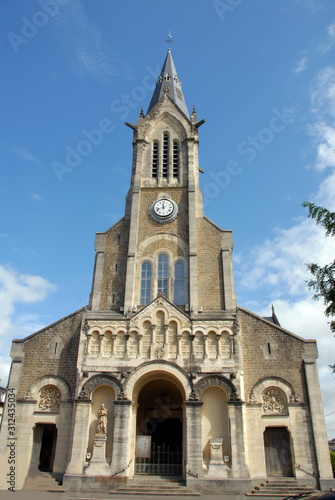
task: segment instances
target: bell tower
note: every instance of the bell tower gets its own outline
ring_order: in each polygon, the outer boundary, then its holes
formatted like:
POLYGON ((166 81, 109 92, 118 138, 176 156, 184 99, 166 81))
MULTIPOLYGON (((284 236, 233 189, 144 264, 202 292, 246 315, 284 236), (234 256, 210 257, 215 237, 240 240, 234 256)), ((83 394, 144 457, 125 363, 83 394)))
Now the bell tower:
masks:
POLYGON ((92 310, 111 309, 119 310, 128 316, 147 305, 160 294, 187 313, 195 315, 204 310, 235 310, 235 297, 233 287, 231 258, 232 244, 231 232, 221 230, 203 215, 203 199, 199 184, 198 130, 205 120, 198 121, 195 109, 189 114, 178 75, 169 48, 146 115, 142 111, 136 124, 126 123, 133 131, 133 156, 130 188, 126 200, 125 218, 105 233, 98 233, 96 242, 97 256, 91 304, 92 310), (111 236, 117 230, 118 249, 112 250, 111 236), (206 240, 210 247, 206 249, 206 240))

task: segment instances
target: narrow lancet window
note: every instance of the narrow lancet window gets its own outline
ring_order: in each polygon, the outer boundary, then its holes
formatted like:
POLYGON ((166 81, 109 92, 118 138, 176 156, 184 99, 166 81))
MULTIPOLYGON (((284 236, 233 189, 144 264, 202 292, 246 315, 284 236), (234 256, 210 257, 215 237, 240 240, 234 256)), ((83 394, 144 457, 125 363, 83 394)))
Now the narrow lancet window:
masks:
POLYGON ((183 261, 178 261, 175 263, 174 274, 174 304, 179 305, 185 305, 186 301, 185 287, 185 265, 183 261))
POLYGON ((168 298, 168 289, 169 267, 169 259, 167 254, 163 253, 159 255, 158 260, 158 284, 157 289, 158 293, 164 293, 165 298, 168 298))
POLYGON ((158 142, 154 142, 153 144, 152 155, 152 176, 153 178, 157 178, 158 172, 159 151, 159 147, 158 142))
POLYGON ((148 305, 151 299, 151 292, 152 270, 152 266, 151 262, 145 261, 147 262, 143 262, 142 266, 141 275, 141 292, 140 301, 141 305, 148 305))
POLYGON ((162 175, 163 179, 168 177, 168 173, 169 153, 169 134, 164 132, 163 137, 163 147, 162 166, 162 175))
POLYGON ((178 178, 179 174, 179 145, 178 141, 174 141, 173 144, 173 176, 174 178, 178 178))

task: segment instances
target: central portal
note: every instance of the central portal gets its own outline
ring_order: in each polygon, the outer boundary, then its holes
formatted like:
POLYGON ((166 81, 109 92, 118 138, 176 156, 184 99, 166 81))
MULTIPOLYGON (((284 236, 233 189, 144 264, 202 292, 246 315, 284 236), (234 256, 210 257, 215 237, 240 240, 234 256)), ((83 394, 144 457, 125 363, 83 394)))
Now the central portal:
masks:
POLYGON ((138 400, 137 429, 136 466, 134 471, 138 474, 159 474, 182 475, 183 439, 183 421, 182 398, 178 388, 171 381, 162 379, 156 379, 147 383, 142 389, 139 394, 138 400))

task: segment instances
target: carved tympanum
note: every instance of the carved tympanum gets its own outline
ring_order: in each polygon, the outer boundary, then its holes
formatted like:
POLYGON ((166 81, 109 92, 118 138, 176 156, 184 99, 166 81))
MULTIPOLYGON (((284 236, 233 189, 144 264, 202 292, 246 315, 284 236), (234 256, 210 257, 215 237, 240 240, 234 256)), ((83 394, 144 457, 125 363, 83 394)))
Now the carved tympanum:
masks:
POLYGON ((56 411, 59 409, 60 399, 61 395, 59 389, 55 386, 49 385, 43 387, 40 392, 40 398, 38 406, 40 410, 47 411, 56 411))
POLYGON ((262 395, 263 413, 266 414, 287 414, 287 405, 286 398, 284 394, 280 389, 272 387, 265 390, 262 395))

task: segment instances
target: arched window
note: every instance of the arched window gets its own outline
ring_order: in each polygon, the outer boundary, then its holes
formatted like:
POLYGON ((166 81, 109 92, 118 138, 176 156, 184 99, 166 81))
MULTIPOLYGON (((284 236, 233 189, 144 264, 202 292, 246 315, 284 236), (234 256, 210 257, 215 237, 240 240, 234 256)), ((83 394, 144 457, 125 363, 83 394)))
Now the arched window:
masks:
POLYGON ((156 140, 153 144, 152 148, 152 176, 153 178, 157 178, 158 174, 159 154, 159 145, 157 141, 156 140))
POLYGON ((163 147, 162 166, 162 177, 167 179, 168 175, 169 153, 169 134, 164 132, 163 137, 163 147))
POLYGON ((184 262, 180 261, 175 262, 174 273, 174 304, 179 305, 185 305, 185 266, 184 262))
POLYGON ((163 253, 158 256, 158 275, 157 292, 160 293, 164 293, 164 297, 168 298, 168 289, 169 267, 169 258, 167 254, 163 253))
POLYGON ((146 305, 150 302, 151 298, 151 293, 152 271, 152 266, 151 262, 147 261, 146 261, 142 263, 141 280, 141 292, 140 301, 141 305, 146 305))
POLYGON ((172 164, 173 170, 173 176, 174 178, 178 178, 179 172, 179 142, 175 140, 173 142, 173 166, 172 164))

